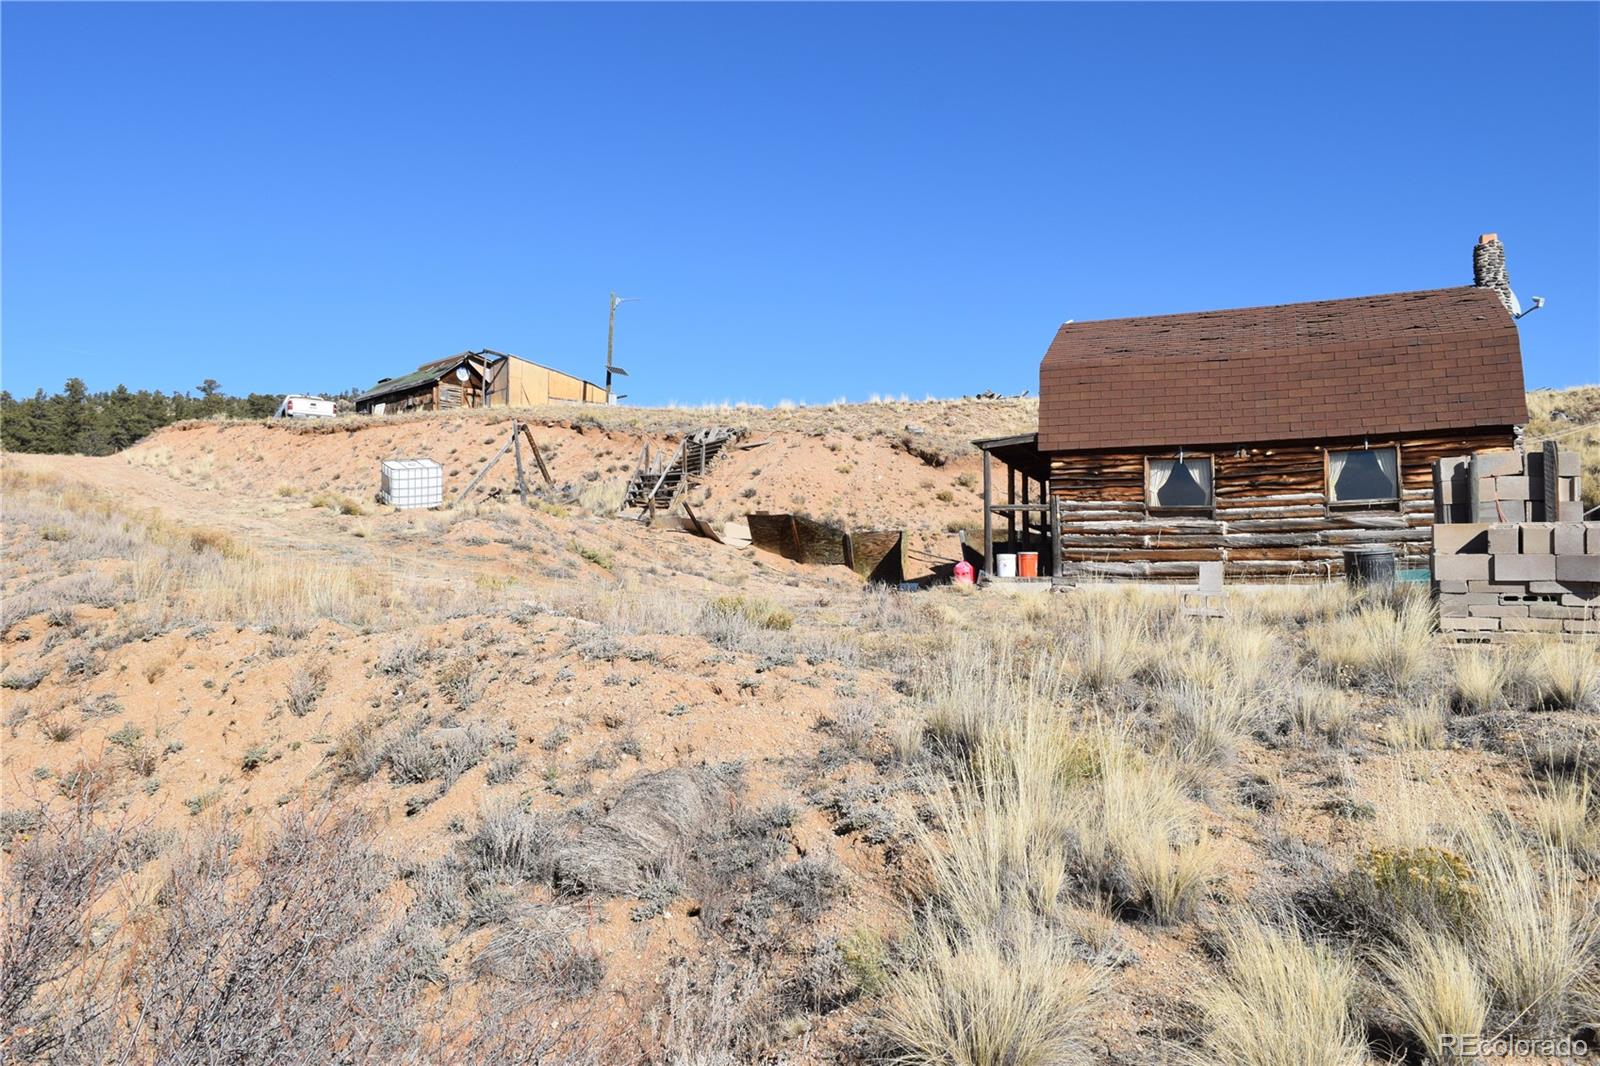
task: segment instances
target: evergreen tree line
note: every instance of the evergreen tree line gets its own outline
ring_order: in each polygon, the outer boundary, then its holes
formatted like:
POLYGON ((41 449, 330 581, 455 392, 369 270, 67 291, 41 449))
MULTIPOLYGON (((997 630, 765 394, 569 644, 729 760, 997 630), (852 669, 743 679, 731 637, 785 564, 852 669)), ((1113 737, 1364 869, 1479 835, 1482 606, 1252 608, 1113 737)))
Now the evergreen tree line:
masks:
POLYGON ((106 455, 124 449, 161 427, 180 420, 212 417, 261 418, 273 416, 284 395, 253 393, 243 397, 227 396, 216 381, 209 378, 197 387, 198 395, 142 390, 134 392, 121 385, 110 391, 90 393, 82 379, 70 378, 60 392, 49 396, 40 388, 33 397, 17 400, 7 391, 0 391, 0 444, 9 451, 106 455))

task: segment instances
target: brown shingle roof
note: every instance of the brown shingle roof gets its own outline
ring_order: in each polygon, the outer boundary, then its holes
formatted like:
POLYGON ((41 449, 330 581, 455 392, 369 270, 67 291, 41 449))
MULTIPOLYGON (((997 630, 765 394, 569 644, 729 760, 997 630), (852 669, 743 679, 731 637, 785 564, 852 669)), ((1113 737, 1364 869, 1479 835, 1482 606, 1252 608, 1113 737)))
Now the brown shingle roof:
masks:
POLYGON ((1040 365, 1040 449, 1047 451, 1234 443, 1512 425, 1527 421, 1517 326, 1492 291, 1465 287, 1264 307, 1063 324, 1040 365))

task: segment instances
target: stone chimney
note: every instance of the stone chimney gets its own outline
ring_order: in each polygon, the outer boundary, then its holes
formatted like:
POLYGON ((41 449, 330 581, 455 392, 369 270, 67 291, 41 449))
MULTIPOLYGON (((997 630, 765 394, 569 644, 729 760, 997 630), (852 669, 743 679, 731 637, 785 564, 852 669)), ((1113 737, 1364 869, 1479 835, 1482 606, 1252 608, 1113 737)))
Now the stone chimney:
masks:
POLYGON ((1474 286, 1492 289, 1513 318, 1521 313, 1521 308, 1511 288, 1506 269, 1504 248, 1495 233, 1481 234, 1473 252, 1474 286))

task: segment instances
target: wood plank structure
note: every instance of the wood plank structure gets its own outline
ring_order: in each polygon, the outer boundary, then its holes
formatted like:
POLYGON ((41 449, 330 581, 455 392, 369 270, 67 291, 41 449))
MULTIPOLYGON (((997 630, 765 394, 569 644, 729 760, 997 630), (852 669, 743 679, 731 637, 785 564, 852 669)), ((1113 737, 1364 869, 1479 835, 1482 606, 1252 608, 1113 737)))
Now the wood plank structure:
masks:
POLYGON ((414 410, 447 410, 464 407, 497 406, 532 406, 550 403, 608 403, 610 398, 604 387, 521 358, 490 349, 480 349, 425 363, 407 375, 384 379, 354 400, 357 413, 379 415, 414 410))
POLYGON ((991 577, 999 551, 1038 550, 1042 568, 1061 581, 1090 576, 1194 581, 1200 562, 1221 561, 1229 578, 1311 579, 1342 575, 1345 548, 1376 544, 1394 549, 1399 567, 1426 565, 1435 511, 1435 463, 1449 456, 1515 449, 1526 414, 1518 330, 1504 294, 1486 283, 1469 287, 1228 311, 1064 324, 1041 363, 1039 433, 975 441, 984 461, 984 560, 991 577))

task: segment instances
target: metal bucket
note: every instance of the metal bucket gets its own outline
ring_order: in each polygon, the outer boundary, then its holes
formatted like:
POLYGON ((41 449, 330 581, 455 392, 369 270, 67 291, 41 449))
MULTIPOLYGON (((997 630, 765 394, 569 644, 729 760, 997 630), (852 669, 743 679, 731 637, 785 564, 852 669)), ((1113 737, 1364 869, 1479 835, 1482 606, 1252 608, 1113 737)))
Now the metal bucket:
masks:
POLYGON ((1365 588, 1392 589, 1395 583, 1395 555, 1393 549, 1385 547, 1361 547, 1344 549, 1343 554, 1347 582, 1353 587, 1365 588))

